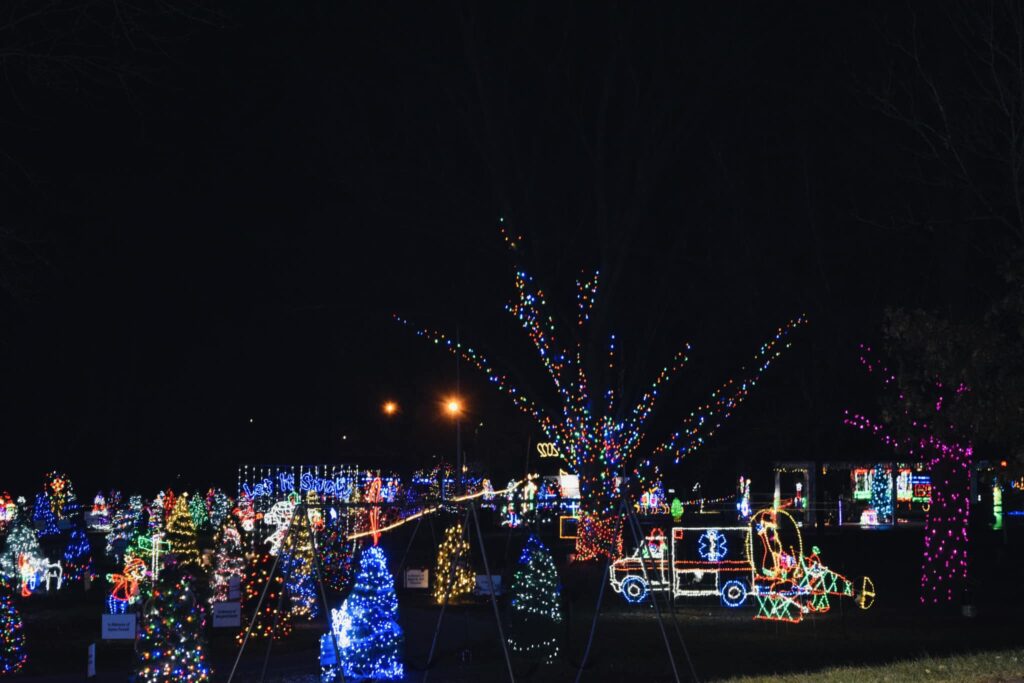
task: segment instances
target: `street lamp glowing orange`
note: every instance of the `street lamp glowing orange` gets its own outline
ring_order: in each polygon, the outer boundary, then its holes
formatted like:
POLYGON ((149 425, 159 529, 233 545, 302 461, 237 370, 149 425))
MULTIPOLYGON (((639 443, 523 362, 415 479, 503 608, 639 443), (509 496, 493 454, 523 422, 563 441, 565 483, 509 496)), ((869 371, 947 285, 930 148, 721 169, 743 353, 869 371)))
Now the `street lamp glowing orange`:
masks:
POLYGON ((390 416, 396 414, 398 409, 397 403, 393 401, 386 401, 383 405, 382 409, 385 414, 390 416))
POLYGON ((445 404, 445 408, 448 413, 453 416, 457 416, 461 413, 462 409, 462 404, 458 399, 453 397, 448 399, 445 404))

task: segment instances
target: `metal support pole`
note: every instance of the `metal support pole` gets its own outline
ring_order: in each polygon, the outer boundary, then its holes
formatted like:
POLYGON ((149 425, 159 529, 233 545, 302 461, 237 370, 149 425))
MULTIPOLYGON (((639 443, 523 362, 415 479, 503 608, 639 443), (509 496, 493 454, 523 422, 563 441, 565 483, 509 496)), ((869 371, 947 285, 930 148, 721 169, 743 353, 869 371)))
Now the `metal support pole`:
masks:
POLYGON ((277 567, 280 556, 276 556, 269 575, 268 580, 264 587, 249 624, 228 678, 228 683, 232 681, 236 672, 240 659, 248 641, 253 627, 258 616, 277 567))
POLYGON ((598 598, 586 647, 579 665, 575 683, 579 683, 591 650, 605 590, 606 583, 608 582, 608 576, 611 560, 610 556, 606 556, 605 567, 601 579, 598 598))
MULTIPOLYGON (((670 595, 667 600, 674 629, 688 663, 692 677, 695 682, 699 681, 698 677, 680 628, 675 614, 674 599, 670 588, 670 595)), ((639 521, 636 515, 635 511, 631 511, 630 516, 634 529, 634 536, 641 535, 642 529, 639 521)), ((656 600, 656 597, 652 591, 652 602, 656 600)))
MULTIPOLYGON (((660 608, 654 594, 654 590, 651 590, 651 602, 655 609, 660 631, 663 639, 675 682, 681 683, 674 657, 672 653, 670 644, 661 614, 660 608)), ((640 564, 645 583, 650 587, 651 583, 649 579, 645 561, 645 554, 649 557, 649 553, 643 544, 643 540, 637 530, 632 524, 632 514, 628 512, 626 516, 635 540, 637 546, 640 550, 640 564)), ((622 508, 626 507, 625 501, 623 501, 622 508)))
POLYGON ((493 578, 490 571, 484 542, 480 525, 475 506, 475 501, 469 501, 469 510, 473 517, 484 565, 485 571, 488 577, 489 588, 489 592, 494 613, 499 637, 508 671, 510 682, 515 683, 515 679, 509 653, 502 626, 499 612, 494 591, 493 578))
MULTIPOLYGON (((429 676, 431 666, 445 612, 447 606, 450 593, 450 589, 454 581, 455 568, 454 563, 449 563, 449 578, 446 590, 443 594, 441 608, 431 645, 426 662, 422 683, 426 683, 429 676)), ((468 527, 469 517, 468 510, 463 524, 468 527)))
POLYGON ((330 610, 326 596, 323 580, 323 570, 316 539, 316 535, 311 528, 311 540, 313 548, 314 566, 317 573, 317 579, 324 610, 324 614, 327 621, 329 631, 335 655, 335 672, 341 682, 344 683, 345 677, 341 665, 340 649, 337 642, 337 638, 334 632, 330 614, 330 610))

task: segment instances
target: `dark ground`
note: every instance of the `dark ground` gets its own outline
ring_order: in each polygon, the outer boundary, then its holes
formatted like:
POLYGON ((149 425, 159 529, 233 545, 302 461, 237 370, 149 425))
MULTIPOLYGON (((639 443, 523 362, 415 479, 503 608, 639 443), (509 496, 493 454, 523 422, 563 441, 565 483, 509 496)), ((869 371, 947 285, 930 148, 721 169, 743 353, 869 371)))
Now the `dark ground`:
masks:
MULTIPOLYGON (((972 588, 978 616, 967 620, 957 612, 926 611, 915 605, 920 529, 869 532, 852 529, 839 533, 805 534, 805 542, 821 545, 824 562, 853 578, 868 573, 876 583, 878 602, 867 612, 857 609, 850 600, 835 600, 832 613, 810 617, 798 626, 752 620, 753 609, 726 610, 714 602, 678 601, 674 615, 700 680, 712 680, 745 674, 808 671, 841 664, 869 664, 917 657, 1020 647, 1024 641, 1019 625, 1020 546, 1002 542, 1018 540, 1019 530, 1013 528, 1006 536, 979 528, 972 537, 972 588)), ((399 591, 401 622, 406 635, 406 681, 504 681, 507 677, 489 602, 481 599, 450 607, 445 616, 436 661, 426 676, 423 668, 438 612, 423 591, 399 591)), ((31 656, 26 675, 37 681, 82 681, 88 643, 97 638, 103 593, 98 585, 89 595, 69 593, 35 597, 23 606, 31 656)), ((630 606, 608 590, 584 681, 617 681, 627 677, 649 681, 671 680, 670 667, 652 606, 630 606)), ((517 680, 544 682, 574 680, 591 621, 601 571, 599 567, 563 567, 567 644, 557 664, 535 669, 517 661, 514 666, 517 680)), ((317 639, 326 627, 320 624, 302 624, 289 641, 272 645, 266 681, 311 683, 317 680, 317 639)), ((126 681, 133 655, 130 644, 97 643, 98 681, 126 681)), ((233 629, 213 631, 209 644, 218 681, 226 680, 235 656, 233 629)), ((235 681, 258 681, 267 651, 265 642, 255 642, 244 654, 235 681)), ((506 533, 488 535, 489 560, 506 570, 506 533)), ((433 543, 425 524, 410 554, 413 564, 422 564, 433 543)), ((669 614, 666 624, 674 656, 685 680, 687 665, 669 614)), ((398 532, 385 545, 390 558, 400 557, 409 539, 398 532)), ((514 559, 521 540, 512 536, 507 557, 514 559)))

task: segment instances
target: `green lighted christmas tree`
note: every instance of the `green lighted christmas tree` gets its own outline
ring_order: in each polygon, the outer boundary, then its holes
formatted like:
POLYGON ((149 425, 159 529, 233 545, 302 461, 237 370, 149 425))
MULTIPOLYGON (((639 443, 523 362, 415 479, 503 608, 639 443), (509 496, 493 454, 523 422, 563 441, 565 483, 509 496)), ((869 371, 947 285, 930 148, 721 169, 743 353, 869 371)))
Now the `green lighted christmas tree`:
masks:
POLYGON ((206 498, 197 492, 189 496, 188 501, 188 509, 193 521, 193 525, 197 530, 201 530, 209 525, 209 517, 206 498))
POLYGON ((509 628, 509 644, 514 653, 526 659, 552 664, 559 652, 559 628, 562 621, 557 570, 549 551, 536 536, 531 535, 525 545, 513 577, 511 588, 511 612, 509 628))
POLYGON ((671 504, 670 512, 673 520, 676 523, 680 522, 684 513, 684 508, 681 502, 678 498, 674 498, 671 504))
POLYGON ((173 554, 177 559, 178 564, 198 567, 200 563, 200 558, 196 540, 196 529, 189 508, 187 494, 182 494, 175 502, 173 509, 167 519, 166 540, 170 542, 173 554))
POLYGON ((136 671, 138 683, 203 683, 210 680, 212 672, 206 661, 204 635, 205 615, 192 590, 192 578, 186 574, 172 579, 169 572, 155 589, 143 612, 142 630, 136 646, 138 660, 136 671))

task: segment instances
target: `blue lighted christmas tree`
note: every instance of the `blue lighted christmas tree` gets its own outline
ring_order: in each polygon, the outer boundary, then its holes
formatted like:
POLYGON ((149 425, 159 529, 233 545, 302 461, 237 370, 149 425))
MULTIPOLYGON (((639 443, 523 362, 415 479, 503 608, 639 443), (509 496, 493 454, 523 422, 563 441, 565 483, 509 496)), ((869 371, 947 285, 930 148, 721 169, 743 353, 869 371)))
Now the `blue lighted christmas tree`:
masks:
POLYGON ((517 566, 511 587, 511 611, 509 637, 509 645, 514 652, 527 659, 552 663, 559 653, 559 630, 562 620, 557 571, 549 550, 535 535, 531 535, 525 545, 517 566))
POLYGON ((885 524, 890 522, 893 514, 891 478, 888 469, 879 463, 873 470, 871 481, 871 506, 876 511, 878 524, 885 524))
MULTIPOLYGON (((379 547, 373 546, 365 549, 361 555, 359 568, 352 591, 343 604, 339 618, 332 619, 341 659, 341 670, 347 679, 400 680, 404 674, 401 653, 404 635, 397 622, 398 604, 393 578, 388 570, 386 556, 379 547)), ((337 679, 337 666, 324 669, 321 680, 328 682, 337 679)), ((331 634, 324 636, 329 641, 331 634)), ((334 645, 326 642, 332 649, 334 645)))
POLYGON ((59 534, 60 532, 56 522, 56 517, 53 513, 48 495, 44 492, 36 493, 35 503, 33 509, 33 523, 37 530, 37 534, 40 539, 59 534))
POLYGON ((92 569, 92 562, 91 545, 81 523, 77 522, 73 528, 63 554, 63 581, 81 581, 92 569))

